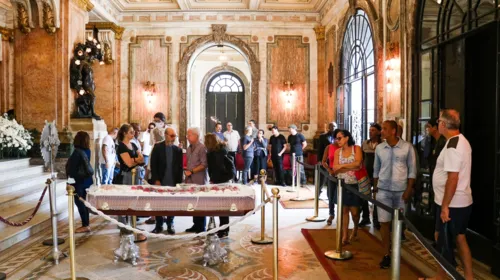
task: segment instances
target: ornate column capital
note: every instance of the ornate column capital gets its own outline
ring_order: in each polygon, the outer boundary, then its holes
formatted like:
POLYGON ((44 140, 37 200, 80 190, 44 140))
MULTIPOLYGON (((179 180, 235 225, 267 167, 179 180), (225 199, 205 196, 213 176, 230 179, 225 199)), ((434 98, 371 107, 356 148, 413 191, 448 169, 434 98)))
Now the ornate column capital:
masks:
POLYGON ((14 30, 12 29, 7 28, 3 27, 0 27, 0 33, 2 36, 2 40, 5 41, 12 41, 14 38, 14 30))
POLYGON ((105 29, 103 30, 111 30, 114 32, 116 41, 117 40, 122 40, 122 36, 124 32, 125 28, 117 25, 115 23, 109 22, 94 22, 86 24, 86 29, 93 29, 95 25, 99 30, 105 29))
POLYGON ((314 27, 314 30, 316 34, 316 37, 317 41, 324 40, 325 40, 325 26, 319 25, 314 27))
POLYGON ((73 0, 74 3, 78 5, 78 6, 84 10, 88 11, 89 13, 94 7, 90 0, 73 0))

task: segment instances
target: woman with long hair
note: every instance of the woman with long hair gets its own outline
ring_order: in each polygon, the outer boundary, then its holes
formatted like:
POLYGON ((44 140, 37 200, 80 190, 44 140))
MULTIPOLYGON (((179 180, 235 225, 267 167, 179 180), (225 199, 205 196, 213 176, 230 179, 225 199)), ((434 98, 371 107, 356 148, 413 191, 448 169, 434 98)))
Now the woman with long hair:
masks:
POLYGON ((122 178, 122 184, 129 185, 141 184, 141 182, 139 174, 136 174, 135 178, 135 182, 132 181, 132 169, 144 164, 144 158, 138 147, 133 143, 131 141, 134 137, 135 132, 132 126, 128 124, 123 124, 120 129, 118 133, 119 146, 118 147, 118 158, 120 163, 120 167, 122 178))
POLYGON ((268 141, 264 136, 264 130, 260 129, 258 131, 257 137, 254 141, 254 161, 253 161, 255 173, 254 175, 254 179, 257 183, 258 175, 260 174, 260 170, 264 169, 265 170, 267 171, 267 151, 268 141))
MULTIPOLYGON (((226 170, 225 157, 227 157, 228 153, 226 144, 220 140, 216 134, 209 133, 205 135, 204 144, 207 150, 207 155, 208 171, 210 182, 215 184, 228 183, 234 176, 231 170, 226 170)), ((221 226, 229 223, 229 216, 219 217, 220 222, 219 226, 221 226)), ((223 238, 228 236, 229 232, 229 228, 218 232, 219 238, 223 238)))
POLYGON ((85 205, 77 198, 80 197, 86 200, 87 190, 93 183, 92 176, 94 172, 89 162, 91 154, 90 147, 90 138, 88 132, 80 131, 75 135, 74 142, 74 147, 75 149, 68 160, 67 169, 67 175, 75 180, 74 187, 78 197, 74 199, 83 225, 75 230, 76 233, 83 233, 91 231, 89 223, 89 211, 85 205))
POLYGON ((249 126, 245 128, 245 135, 241 140, 242 154, 244 161, 244 169, 242 173, 242 180, 243 184, 247 184, 248 182, 249 169, 250 169, 253 161, 254 155, 254 139, 252 136, 252 128, 253 127, 249 126))
MULTIPOLYGON (((346 130, 341 130, 336 135, 336 139, 337 143, 340 148, 335 151, 335 155, 333 169, 338 178, 344 180, 344 185, 350 186, 357 189, 358 187, 358 182, 354 172, 360 169, 362 161, 362 151, 360 147, 356 145, 350 132, 346 130)), ((343 244, 348 244, 356 239, 360 215, 360 206, 362 205, 362 201, 359 197, 343 188, 343 207, 342 211, 343 219, 342 229, 343 237, 343 244), (349 213, 351 214, 354 224, 353 230, 350 236, 348 238, 349 213)))

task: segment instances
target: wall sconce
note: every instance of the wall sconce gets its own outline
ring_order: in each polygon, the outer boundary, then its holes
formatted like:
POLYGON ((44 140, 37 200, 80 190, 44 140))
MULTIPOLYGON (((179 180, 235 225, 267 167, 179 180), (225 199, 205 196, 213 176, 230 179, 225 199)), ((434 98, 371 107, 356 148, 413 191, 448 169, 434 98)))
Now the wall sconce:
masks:
POLYGON ((284 84, 286 88, 282 93, 283 93, 285 101, 285 108, 287 109, 291 109, 293 106, 293 99, 295 95, 295 91, 291 89, 291 86, 293 86, 293 82, 289 81, 285 81, 284 84))
POLYGON ((154 82, 147 81, 144 88, 144 93, 146 97, 147 102, 150 104, 152 103, 152 99, 154 95, 156 92, 156 87, 154 82))
POLYGON ((385 62, 385 67, 386 91, 389 95, 391 97, 395 95, 400 93, 400 86, 401 88, 400 79, 400 61, 399 57, 395 57, 395 58, 390 59, 385 62))

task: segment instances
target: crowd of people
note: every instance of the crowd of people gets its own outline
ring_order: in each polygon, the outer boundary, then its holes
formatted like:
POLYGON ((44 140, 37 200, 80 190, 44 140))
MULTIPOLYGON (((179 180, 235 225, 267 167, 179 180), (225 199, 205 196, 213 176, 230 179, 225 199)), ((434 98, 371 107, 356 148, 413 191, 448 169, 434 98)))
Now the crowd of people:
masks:
MULTIPOLYGON (((372 123, 369 130, 369 139, 357 146, 350 131, 338 129, 334 122, 329 124, 328 132, 319 137, 318 156, 322 167, 351 187, 359 188, 360 170, 365 169, 373 186, 373 198, 392 208, 405 209, 413 195, 418 172, 417 161, 418 155, 422 155, 431 175, 436 210, 435 235, 436 245, 450 262, 454 263, 453 248, 446 248, 450 242, 444 242, 444 230, 455 239, 467 279, 472 279, 471 254, 464 235, 471 212, 472 198, 470 186, 471 152, 470 144, 460 132, 460 114, 453 109, 441 110, 440 117, 429 120, 426 127, 428 136, 421 145, 422 153, 417 153, 412 144, 402 139, 402 128, 393 120, 386 120, 382 124, 372 123)), ((141 133, 140 124, 125 124, 118 128, 112 128, 104 139, 99 156, 102 184, 142 184, 144 180, 154 185, 173 187, 182 182, 202 185, 210 183, 224 183, 238 180, 234 164, 237 153, 241 153, 244 163, 241 181, 247 185, 249 178, 257 178, 260 169, 267 169, 269 158, 272 162, 275 184, 285 186, 283 163, 284 154, 287 150, 300 161, 304 161, 304 149, 307 145, 305 137, 297 131, 297 126, 292 124, 288 127, 289 135, 286 139, 275 125, 271 129, 272 135, 268 140, 264 136, 264 130, 257 128, 253 120, 249 121, 242 138, 229 121, 226 125, 226 131, 222 132, 222 123, 216 123, 213 133, 202 136, 199 128, 194 127, 187 129, 187 138, 189 145, 186 150, 187 162, 184 167, 182 144, 178 142, 177 131, 171 127, 166 127, 164 114, 157 113, 145 132, 141 133), (132 174, 133 169, 137 171, 134 182, 132 174)), ((344 188, 343 197, 343 209, 338 209, 338 213, 344 217, 342 227, 343 237, 342 242, 345 246, 357 240, 358 228, 371 224, 368 203, 344 188), (355 225, 349 235, 348 228, 350 217, 355 225)), ((86 132, 78 132, 74 140, 75 150, 68 162, 67 173, 76 180, 75 187, 78 195, 85 198, 87 189, 92 183, 92 167, 88 164, 90 139, 86 132), (83 162, 87 166, 83 176, 80 166, 83 162)), ((390 238, 392 214, 374 206, 373 217, 374 227, 380 231, 385 252, 379 266, 384 269, 390 267, 390 238)), ((337 199, 336 185, 321 175, 320 187, 328 181, 327 192, 329 203, 329 217, 326 224, 331 225, 335 217, 335 206, 337 199)), ((152 217, 146 222, 157 224, 152 232, 161 233, 167 224, 167 234, 175 234, 174 217, 152 217)), ((88 209, 76 199, 83 225, 75 232, 90 232, 88 209)), ((198 233, 206 230, 206 217, 193 217, 193 226, 185 231, 198 233)), ((302 165, 299 177, 304 185, 307 179, 302 165)), ((441 268, 435 279, 445 279, 446 275, 441 268)), ((220 225, 229 224, 229 217, 220 217, 220 225)), ((219 237, 228 237, 228 229, 218 233, 219 237)))

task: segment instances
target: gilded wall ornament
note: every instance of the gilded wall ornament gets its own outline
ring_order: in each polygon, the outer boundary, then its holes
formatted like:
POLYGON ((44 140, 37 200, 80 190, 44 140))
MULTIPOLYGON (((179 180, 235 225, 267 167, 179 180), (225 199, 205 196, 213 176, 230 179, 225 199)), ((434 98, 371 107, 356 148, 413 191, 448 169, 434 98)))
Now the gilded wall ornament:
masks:
POLYGON ((112 64, 113 60, 112 57, 112 51, 110 45, 108 43, 104 43, 104 63, 110 65, 108 64, 112 64))
POLYGON ((56 32, 55 22, 54 20, 54 16, 52 8, 49 3, 43 2, 43 26, 47 33, 52 34, 56 32))
POLYGON ((0 27, 0 33, 2 36, 2 40, 5 41, 12 41, 14 38, 14 30, 12 29, 7 28, 3 27, 0 27))
POLYGON ((319 25, 314 27, 314 30, 316 34, 316 37, 317 41, 324 40, 325 40, 325 26, 324 26, 319 25))
POLYGON ((213 35, 213 39, 217 45, 222 45, 225 40, 227 25, 223 24, 213 24, 212 27, 213 35))
POLYGON ((27 10, 23 3, 17 3, 18 27, 19 26, 20 31, 26 34, 30 33, 31 32, 31 28, 29 26, 29 18, 27 10))

